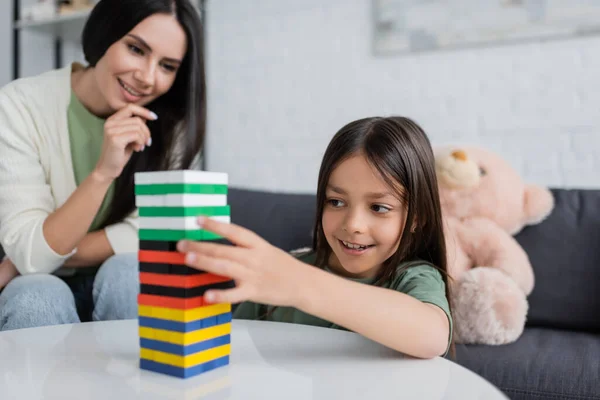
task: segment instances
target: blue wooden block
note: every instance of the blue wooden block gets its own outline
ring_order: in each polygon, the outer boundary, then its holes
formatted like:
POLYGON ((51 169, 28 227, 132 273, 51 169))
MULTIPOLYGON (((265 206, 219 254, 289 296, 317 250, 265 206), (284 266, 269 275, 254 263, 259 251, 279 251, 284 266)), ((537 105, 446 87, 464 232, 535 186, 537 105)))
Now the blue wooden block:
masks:
POLYGON ((230 335, 224 335, 219 337, 188 345, 185 346, 171 343, 148 339, 140 338, 140 347, 151 350, 160 351, 181 356, 185 356, 189 355, 212 348, 225 345, 230 343, 230 335))
POLYGON ((228 323, 232 321, 232 313, 230 312, 222 314, 216 316, 217 318, 217 325, 228 323))
POLYGON ((202 329, 203 325, 203 320, 192 321, 187 323, 169 320, 146 317, 140 317, 138 318, 140 326, 171 331, 179 332, 184 333, 202 329))
POLYGON ((182 368, 156 362, 144 359, 140 359, 140 368, 146 370, 181 378, 189 378, 214 369, 225 366, 229 364, 229 356, 225 356, 193 367, 186 368, 182 368))
POLYGON ((217 316, 211 316, 213 317, 209 317, 202 320, 202 328, 208 328, 217 325, 217 316))
POLYGON ((195 331, 197 330, 231 322, 231 312, 223 314, 185 323, 171 320, 138 316, 139 326, 165 330, 179 332, 183 333, 195 331))

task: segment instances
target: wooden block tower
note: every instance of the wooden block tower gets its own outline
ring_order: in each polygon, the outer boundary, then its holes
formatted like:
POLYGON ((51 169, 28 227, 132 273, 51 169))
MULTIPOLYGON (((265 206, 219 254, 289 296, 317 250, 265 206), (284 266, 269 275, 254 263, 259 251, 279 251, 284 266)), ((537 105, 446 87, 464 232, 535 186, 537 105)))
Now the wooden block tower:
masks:
POLYGON ((140 351, 140 368, 183 378, 187 378, 229 364, 231 323, 231 304, 208 305, 203 303, 203 293, 210 288, 233 288, 231 279, 187 267, 184 262, 184 255, 176 250, 177 242, 182 239, 203 240, 221 240, 219 236, 198 228, 197 217, 201 215, 230 223, 230 209, 227 203, 228 175, 224 173, 185 170, 175 171, 145 172, 135 174, 135 196, 139 214, 139 262, 140 292, 138 299, 140 351))

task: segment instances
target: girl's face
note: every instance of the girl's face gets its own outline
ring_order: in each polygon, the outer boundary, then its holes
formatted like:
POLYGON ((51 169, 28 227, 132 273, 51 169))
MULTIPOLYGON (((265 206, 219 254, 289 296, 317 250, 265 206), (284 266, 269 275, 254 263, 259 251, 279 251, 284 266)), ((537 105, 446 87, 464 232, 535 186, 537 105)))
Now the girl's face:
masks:
POLYGON ((118 110, 131 103, 143 106, 151 102, 168 91, 173 84, 177 73, 186 51, 187 43, 185 32, 174 16, 165 14, 154 14, 141 22, 122 38, 111 45, 95 67, 95 80, 107 108, 113 112, 118 110))
POLYGON ((397 251, 406 219, 406 209, 394 191, 390 189, 375 168, 371 167, 364 156, 359 154, 348 158, 337 166, 331 174, 326 191, 326 203, 323 210, 322 227, 327 241, 332 250, 329 265, 333 270, 345 276, 360 278, 375 277, 383 262, 397 251))

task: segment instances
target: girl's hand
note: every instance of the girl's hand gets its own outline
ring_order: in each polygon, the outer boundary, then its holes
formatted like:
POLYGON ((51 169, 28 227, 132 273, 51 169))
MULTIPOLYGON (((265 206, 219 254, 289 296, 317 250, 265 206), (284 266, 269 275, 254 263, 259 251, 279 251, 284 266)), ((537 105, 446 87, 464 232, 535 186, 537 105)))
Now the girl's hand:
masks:
POLYGON ((117 112, 107 119, 104 126, 104 138, 102 151, 95 169, 96 175, 101 177, 105 180, 112 180, 117 178, 120 174, 132 155, 133 151, 143 151, 146 145, 151 146, 151 138, 149 129, 146 124, 147 120, 157 120, 157 115, 147 109, 134 104, 129 104, 117 112))
POLYGON ((14 278, 19 275, 19 273, 14 264, 6 257, 0 264, 0 290, 4 287, 14 278))
POLYGON ((223 276, 230 277, 236 282, 236 288, 223 290, 208 290, 204 296, 205 300, 210 303, 236 303, 247 301, 279 306, 296 306, 301 301, 302 289, 312 267, 305 264, 267 242, 253 232, 234 224, 219 222, 209 218, 199 217, 198 222, 202 228, 220 235, 227 239, 236 246, 218 244, 207 242, 182 241, 178 243, 178 251, 186 253, 186 264, 190 267, 223 276))

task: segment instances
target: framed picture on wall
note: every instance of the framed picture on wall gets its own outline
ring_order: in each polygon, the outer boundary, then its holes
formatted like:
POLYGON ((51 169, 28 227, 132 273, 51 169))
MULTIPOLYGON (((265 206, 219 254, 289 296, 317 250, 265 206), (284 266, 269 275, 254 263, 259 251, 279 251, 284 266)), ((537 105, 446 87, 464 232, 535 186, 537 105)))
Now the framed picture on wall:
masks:
POLYGON ((372 0, 372 8, 374 21, 373 44, 375 54, 382 55, 429 51, 467 47, 485 46, 538 40, 546 40, 600 33, 600 0, 372 0))

